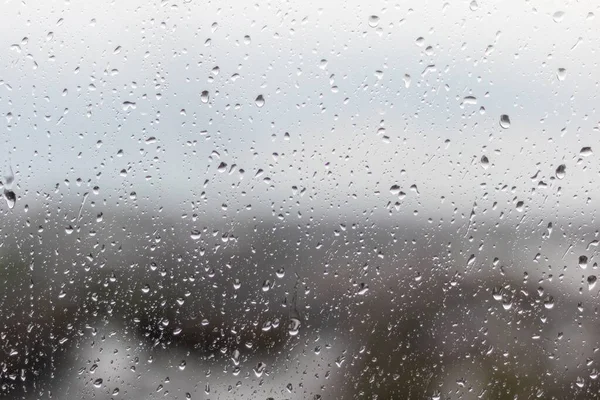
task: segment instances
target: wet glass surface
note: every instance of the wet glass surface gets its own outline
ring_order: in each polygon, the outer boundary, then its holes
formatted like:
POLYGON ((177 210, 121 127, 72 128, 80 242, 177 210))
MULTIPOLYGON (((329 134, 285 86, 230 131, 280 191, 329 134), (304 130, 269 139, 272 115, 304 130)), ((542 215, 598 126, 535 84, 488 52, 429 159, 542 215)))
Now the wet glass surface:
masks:
POLYGON ((598 242, 599 162, 598 74, 600 31, 594 2, 344 2, 263 2, 137 1, 118 2, 7 2, 0 17, 0 114, 4 115, 0 143, 2 192, 0 238, 0 397, 11 399, 234 399, 461 399, 591 399, 599 394, 598 242))

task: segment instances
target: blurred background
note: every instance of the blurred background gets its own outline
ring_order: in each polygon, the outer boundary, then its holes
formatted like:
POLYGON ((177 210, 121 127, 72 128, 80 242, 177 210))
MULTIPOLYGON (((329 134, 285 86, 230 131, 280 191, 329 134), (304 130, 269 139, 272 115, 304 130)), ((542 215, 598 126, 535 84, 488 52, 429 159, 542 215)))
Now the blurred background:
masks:
POLYGON ((600 325, 597 277, 600 125, 598 114, 600 35, 597 3, 572 1, 342 2, 100 1, 4 2, 0 26, 0 114, 4 115, 0 145, 2 188, 0 239, 0 397, 10 399, 234 399, 589 399, 599 396, 600 325))

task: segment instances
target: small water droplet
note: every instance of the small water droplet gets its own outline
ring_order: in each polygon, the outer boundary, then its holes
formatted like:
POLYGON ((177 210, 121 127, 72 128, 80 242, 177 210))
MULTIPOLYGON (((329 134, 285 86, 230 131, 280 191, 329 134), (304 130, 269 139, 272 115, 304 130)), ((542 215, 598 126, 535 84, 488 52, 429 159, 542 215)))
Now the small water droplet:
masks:
POLYGON ((588 257, 584 255, 580 255, 582 256, 579 256, 578 263, 580 267, 580 268, 585 269, 587 268, 588 262, 588 257))
POLYGON ((509 116, 505 114, 502 114, 500 118, 500 126, 504 129, 506 129, 510 128, 510 124, 511 124, 509 116))
POLYGON ((558 68, 557 73, 557 77, 559 81, 564 81, 566 78, 567 72, 565 68, 558 68))
POLYGON ((592 148, 590 147, 583 147, 580 151, 580 155, 583 157, 587 157, 593 154, 592 148))

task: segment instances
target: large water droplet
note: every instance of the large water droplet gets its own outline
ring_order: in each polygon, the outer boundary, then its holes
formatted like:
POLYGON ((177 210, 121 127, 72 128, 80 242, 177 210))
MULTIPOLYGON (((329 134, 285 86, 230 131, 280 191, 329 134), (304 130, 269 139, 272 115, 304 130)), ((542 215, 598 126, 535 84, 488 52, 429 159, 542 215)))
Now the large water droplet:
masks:
POLYGON ((369 26, 373 28, 377 27, 379 23, 380 19, 379 17, 375 15, 371 15, 368 20, 369 26))
POLYGON ((500 118, 500 125, 503 129, 507 129, 509 128, 511 123, 510 120, 509 116, 505 114, 502 114, 500 118))
POLYGON ((564 11, 556 11, 553 15, 552 17, 554 21, 554 22, 559 23, 564 19, 565 13, 564 11))
POLYGON ((263 95, 258 95, 255 100, 255 102, 256 106, 260 108, 264 106, 265 102, 263 95))
POLYGON ((4 192, 4 197, 7 203, 7 205, 9 209, 13 209, 16 203, 16 194, 11 190, 5 189, 4 192))
POLYGON ((592 290, 595 286, 597 281, 597 277, 595 275, 591 275, 587 277, 588 286, 588 290, 592 290))
POLYGON ((288 326, 288 331, 291 336, 294 336, 298 335, 300 326, 301 324, 300 320, 297 318, 290 318, 290 320, 288 326))
POLYGON ((266 367, 265 363, 259 362, 258 363, 254 369, 254 374, 255 372, 256 377, 261 377, 266 367))
POLYGON ((556 178, 561 180, 565 177, 566 173, 566 165, 564 164, 562 164, 558 166, 555 172, 555 174, 556 178))
POLYGON ((201 99, 202 103, 208 103, 209 99, 209 92, 205 90, 206 91, 202 91, 201 95, 201 99))
POLYGON ((489 165, 489 160, 487 156, 483 155, 481 158, 481 164, 484 169, 487 169, 489 165))

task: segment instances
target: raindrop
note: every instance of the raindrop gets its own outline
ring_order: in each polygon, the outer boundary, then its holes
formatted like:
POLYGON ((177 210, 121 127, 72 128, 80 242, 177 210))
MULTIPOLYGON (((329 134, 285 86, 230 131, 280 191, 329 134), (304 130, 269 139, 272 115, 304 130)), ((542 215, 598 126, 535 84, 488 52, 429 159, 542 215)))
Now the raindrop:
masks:
POLYGON ((564 164, 562 164, 558 166, 555 172, 555 174, 556 178, 561 180, 565 177, 566 173, 566 165, 564 164))
POLYGON ((481 164, 484 169, 487 169, 489 166, 489 160, 487 156, 483 155, 481 158, 481 164))
POLYGON ((510 120, 509 116, 505 114, 502 114, 500 118, 500 125, 503 129, 507 129, 509 128, 511 123, 510 120))
POLYGON ((595 275, 591 275, 587 277, 588 286, 588 290, 592 291, 591 290, 595 287, 597 281, 597 277, 595 275))
POLYGON ((7 205, 9 209, 13 209, 16 203, 16 196, 13 190, 4 189, 4 197, 6 201, 7 205))
POLYGON ((298 335, 300 326, 301 324, 300 320, 296 318, 290 318, 290 320, 288 326, 288 331, 291 336, 295 336, 298 335))
POLYGON ((201 99, 202 103, 208 103, 209 99, 209 92, 205 90, 206 91, 202 91, 201 95, 201 99))
POLYGON ((263 95, 258 95, 255 100, 255 102, 256 106, 260 108, 264 106, 265 102, 263 95))
POLYGON ((584 255, 580 255, 582 256, 579 256, 578 265, 579 263, 580 268, 585 269, 587 268, 588 262, 588 257, 584 255))
POLYGON ((265 363, 259 362, 258 363, 254 369, 255 376, 260 378, 264 372, 264 371, 266 367, 265 363))
POLYGON ((566 78, 567 73, 565 68, 558 68, 557 73, 557 77, 559 80, 560 81, 564 81, 566 78))
POLYGON ((379 17, 375 15, 371 15, 368 20, 369 26, 373 28, 377 27, 379 23, 380 19, 379 17))
POLYGON ((590 147, 583 147, 580 151, 580 156, 585 157, 587 157, 593 154, 592 148, 590 147))
POLYGON ((564 19, 565 12, 563 11, 556 11, 553 15, 552 17, 554 21, 554 22, 559 23, 564 19))

